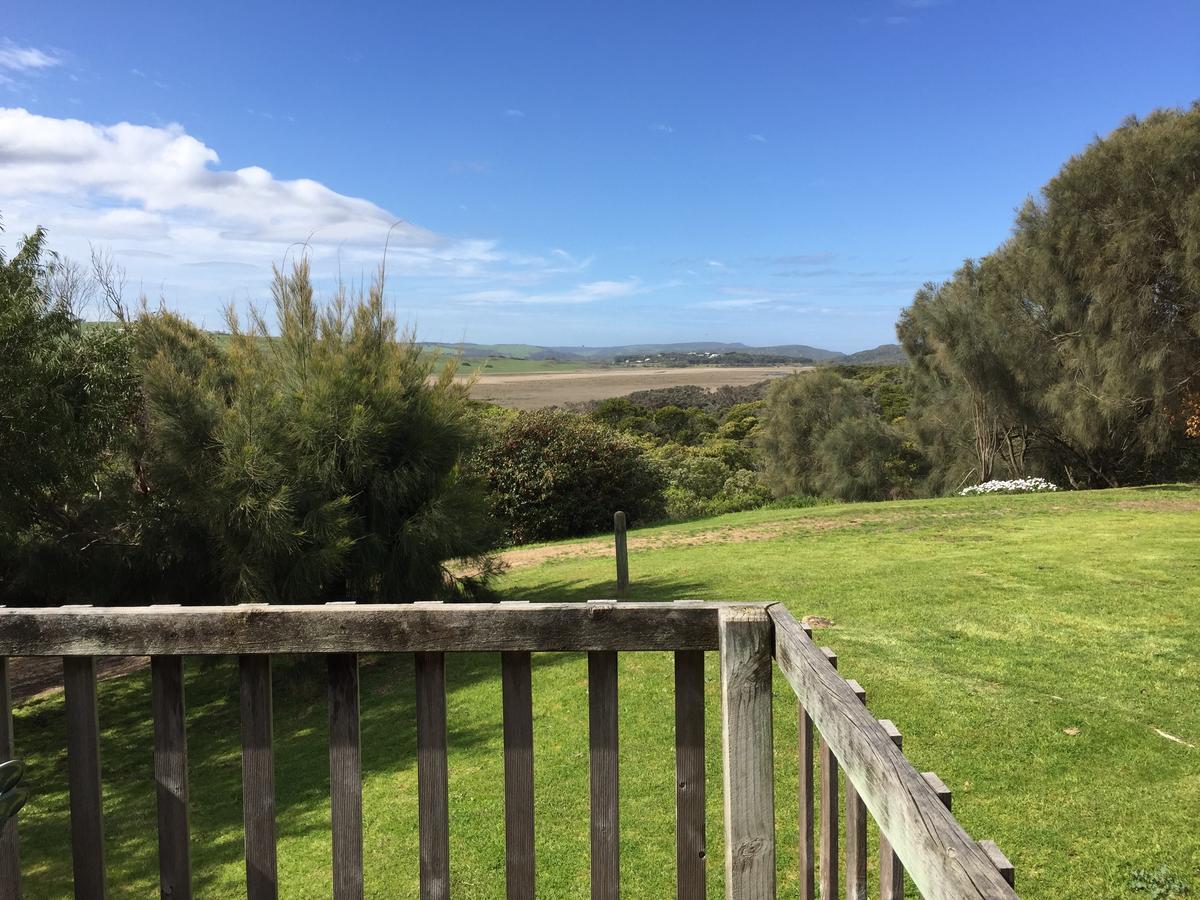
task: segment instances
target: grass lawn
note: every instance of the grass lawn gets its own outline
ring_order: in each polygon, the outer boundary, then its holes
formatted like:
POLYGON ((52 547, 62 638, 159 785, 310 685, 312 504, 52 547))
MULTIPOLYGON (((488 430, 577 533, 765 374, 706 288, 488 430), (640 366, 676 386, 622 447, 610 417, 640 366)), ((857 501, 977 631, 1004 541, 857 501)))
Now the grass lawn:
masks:
POLYGON ((575 361, 537 360, 505 357, 461 359, 457 372, 461 375, 482 374, 538 374, 572 372, 580 371, 590 367, 588 363, 575 361))
MULTIPOLYGON (((1179 486, 1154 489, 839 506, 748 513, 636 533, 631 565, 635 598, 779 599, 799 615, 824 615, 834 623, 817 638, 838 650, 841 673, 862 682, 875 715, 893 719, 905 734, 905 751, 920 770, 935 770, 954 791, 954 811, 975 838, 994 838, 1016 863, 1019 893, 1028 898, 1133 897, 1131 872, 1166 865, 1173 876, 1200 890, 1200 752, 1200 701, 1200 489, 1179 486)), ((623 894, 654 898, 674 895, 671 664, 668 654, 621 655, 621 818, 623 894)), ((497 657, 469 654, 448 659, 453 888, 459 897, 503 897, 502 745, 497 657)), ((534 685, 539 895, 586 897, 588 865, 586 665, 580 655, 535 656, 534 685)), ((376 897, 416 896, 417 860, 412 663, 403 658, 364 660, 362 701, 367 894, 376 897)), ((275 718, 281 873, 285 897, 327 896, 330 861, 325 695, 319 660, 303 659, 277 665, 275 718)), ((243 897, 236 672, 231 662, 189 660, 187 672, 194 865, 199 896, 243 897)), ((100 704, 110 885, 114 896, 149 896, 157 890, 148 674, 103 682, 100 704)), ((22 815, 22 847, 28 897, 62 897, 70 894, 63 714, 60 697, 48 697, 16 710, 17 751, 30 763, 35 797, 22 815)), ((514 569, 501 583, 509 599, 581 599, 612 595, 612 563, 581 546, 580 553, 514 569)), ((776 676, 776 737, 780 896, 794 895, 794 706, 788 685, 776 676)), ((710 895, 721 896, 719 725, 715 658, 708 667, 710 895)))

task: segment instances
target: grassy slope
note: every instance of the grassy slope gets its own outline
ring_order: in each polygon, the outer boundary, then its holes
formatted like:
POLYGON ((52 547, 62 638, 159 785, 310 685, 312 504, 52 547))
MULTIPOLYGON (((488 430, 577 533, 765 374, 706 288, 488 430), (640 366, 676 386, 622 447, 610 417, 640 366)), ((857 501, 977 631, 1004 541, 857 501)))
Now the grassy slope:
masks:
MULTIPOLYGON (((1162 863, 1200 887, 1200 752, 1155 735, 1155 727, 1200 745, 1200 489, 1180 488, 761 511, 640 533, 663 544, 634 554, 631 564, 637 598, 782 599, 797 613, 825 615, 836 623, 818 638, 838 650, 843 674, 863 682, 876 715, 897 721, 916 766, 937 771, 955 792, 955 811, 974 836, 994 838, 1014 858, 1023 897, 1128 897, 1128 871, 1162 863), (727 529, 727 543, 692 543, 715 527, 727 529), (736 541, 776 529, 771 540, 736 541)), ((671 676, 666 654, 624 654, 621 661, 623 882, 627 897, 665 897, 673 891, 671 676)), ((483 655, 450 658, 452 862, 456 892, 465 897, 499 897, 504 892, 498 661, 483 655)), ((587 895, 586 672, 581 657, 550 655, 534 658, 540 894, 555 897, 587 895)), ((411 663, 399 660, 369 661, 363 676, 367 890, 371 896, 415 896, 417 861, 411 663)), ((329 859, 324 694, 311 659, 276 669, 277 779, 280 791, 280 864, 285 896, 302 897, 327 892, 329 859)), ((242 879, 235 678, 232 666, 188 664, 195 867, 201 896, 237 897, 242 879)), ((110 876, 115 895, 145 896, 155 888, 148 680, 142 675, 105 683, 101 700, 110 876)), ((16 741, 33 768, 38 793, 21 824, 30 897, 56 897, 70 892, 61 702, 55 697, 19 709, 16 741)), ((580 599, 611 594, 611 561, 580 557, 514 571, 504 580, 506 594, 523 600, 580 599)), ((781 868, 790 879, 793 858, 794 710, 786 684, 777 678, 776 735, 781 868)), ((709 660, 710 892, 720 894, 719 728, 715 667, 709 660)))

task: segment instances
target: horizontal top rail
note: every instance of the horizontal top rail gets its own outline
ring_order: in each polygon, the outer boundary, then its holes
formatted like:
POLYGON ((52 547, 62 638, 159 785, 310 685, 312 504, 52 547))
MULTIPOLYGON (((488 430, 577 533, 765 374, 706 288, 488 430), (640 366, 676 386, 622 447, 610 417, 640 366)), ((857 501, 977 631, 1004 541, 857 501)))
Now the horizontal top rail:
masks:
POLYGON ((878 722, 786 608, 776 603, 768 608, 775 627, 775 659, 804 708, 922 894, 928 900, 967 900, 974 898, 1005 900, 1018 897, 982 848, 969 837, 924 777, 910 764, 884 727, 878 722))
POLYGON ((272 605, 265 604, 205 607, 106 607, 0 608, 0 656, 110 656, 462 651, 573 651, 714 650, 718 648, 718 611, 724 606, 769 606, 765 603, 737 604, 714 602, 622 602, 576 603, 467 603, 272 605))

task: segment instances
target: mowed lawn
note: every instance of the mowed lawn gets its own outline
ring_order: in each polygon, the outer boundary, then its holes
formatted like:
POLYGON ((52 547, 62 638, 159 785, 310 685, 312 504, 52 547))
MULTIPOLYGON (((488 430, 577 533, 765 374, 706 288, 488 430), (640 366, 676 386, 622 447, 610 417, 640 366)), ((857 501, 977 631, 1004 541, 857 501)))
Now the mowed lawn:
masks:
MULTIPOLYGON (((635 599, 780 600, 797 613, 832 620, 816 639, 838 651, 841 673, 863 683, 874 715, 896 721, 916 767, 937 772, 954 792, 954 811, 975 838, 993 838, 1013 859, 1022 896, 1053 898, 1132 897, 1130 872, 1162 866, 1200 892, 1200 559, 1200 488, 1164 488, 837 506, 747 513, 635 533, 631 567, 635 599)), ((674 888, 672 678, 669 654, 622 654, 620 668, 622 886, 625 897, 671 897, 674 888)), ((453 892, 460 897, 503 897, 502 741, 497 657, 467 653, 448 659, 453 892)), ((535 656, 534 691, 539 896, 585 897, 588 883, 586 662, 578 655, 535 656)), ((416 896, 418 868, 411 658, 364 658, 362 690, 367 894, 376 897, 416 896)), ((330 862, 325 693, 320 659, 308 658, 277 665, 275 718, 282 894, 291 898, 328 896, 330 862)), ((187 674, 194 866, 199 896, 243 897, 236 669, 229 660, 189 660, 187 674)), ((102 683, 100 705, 110 888, 114 896, 150 896, 157 890, 148 676, 145 672, 102 683)), ((63 897, 71 892, 62 700, 52 696, 17 708, 15 728, 19 754, 29 762, 35 795, 20 821, 27 897, 63 897)), ((582 543, 578 554, 513 569, 500 585, 507 598, 550 601, 612 596, 612 561, 582 543)), ((792 691, 776 676, 777 812, 782 897, 795 894, 795 729, 792 691)), ((715 655, 707 663, 710 896, 721 896, 719 720, 715 655)))

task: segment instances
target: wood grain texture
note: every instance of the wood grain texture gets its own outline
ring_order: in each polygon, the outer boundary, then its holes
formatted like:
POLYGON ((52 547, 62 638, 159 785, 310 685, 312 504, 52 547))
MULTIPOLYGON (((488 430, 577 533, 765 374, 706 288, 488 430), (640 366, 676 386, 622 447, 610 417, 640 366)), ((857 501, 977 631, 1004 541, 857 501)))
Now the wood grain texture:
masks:
MULTIPOLYGON (((880 900, 904 900, 904 872, 903 865, 892 849, 887 837, 881 830, 879 841, 880 873, 880 900)), ((902 736, 900 732, 890 720, 880 720, 880 725, 897 748, 902 750, 902 736)))
POLYGON ((192 655, 289 653, 487 651, 713 650, 717 648, 717 616, 723 606, 765 608, 766 604, 679 603, 601 603, 491 604, 333 604, 321 606, 253 605, 218 607, 119 607, 24 609, 0 609, 0 655, 72 656, 77 655, 192 655))
MULTIPOLYGON (((865 806, 851 782, 845 783, 845 840, 845 895, 848 900, 867 900, 867 815, 865 806)), ((867 702, 865 690, 854 680, 848 679, 847 684, 863 704, 867 702)))
POLYGON ((329 752, 332 838, 333 896, 336 900, 361 900, 364 891, 363 859, 362 776, 361 769, 359 683, 358 658, 356 654, 330 654, 327 658, 328 682, 329 752))
POLYGON ((152 705, 154 728, 154 768, 156 788, 160 894, 164 898, 192 898, 189 834, 189 800, 183 658, 178 656, 153 656, 151 660, 152 705))
POLYGON ((529 652, 511 651, 502 654, 502 689, 505 778, 506 887, 508 900, 533 900, 535 893, 533 742, 531 656, 529 652))
POLYGON ((719 624, 721 679, 726 893, 728 900, 758 900, 775 897, 775 861, 773 739, 771 678, 772 623, 765 609, 722 609, 719 624))
POLYGON ((617 597, 622 598, 628 596, 629 588, 627 526, 625 513, 619 511, 614 514, 614 534, 616 569, 616 583, 617 597))
POLYGON ((979 842, 981 848, 1009 886, 1015 886, 1015 868, 1013 864, 994 841, 984 840, 979 842))
POLYGON ((106 894, 105 855, 102 802, 100 746, 94 658, 89 657, 63 659, 64 686, 67 726, 68 779, 70 795, 71 844, 73 860, 74 892, 77 900, 103 898, 106 894))
POLYGON ((420 872, 420 895, 423 900, 446 900, 450 894, 447 740, 445 677, 445 658, 443 653, 428 652, 415 654, 415 664, 420 872))
MULTIPOLYGON (((14 816, 0 825, 0 900, 21 900, 21 879, 19 845, 18 817, 14 816)), ((16 758, 11 708, 11 690, 8 661, 8 657, 0 657, 0 762, 16 758)))
POLYGON ((620 887, 619 827, 618 706, 617 652, 602 651, 588 653, 591 871, 591 895, 594 900, 618 900, 620 887))
MULTIPOLYGON (((824 900, 835 900, 838 894, 839 876, 838 844, 839 836, 839 783, 837 759, 822 734, 819 740, 819 839, 820 843, 819 870, 820 897, 824 900)), ((824 659, 834 670, 837 666, 837 656, 830 648, 824 647, 819 651, 824 659)))
POLYGON ((271 659, 264 655, 243 655, 239 658, 243 801, 245 856, 248 900, 274 900, 278 895, 276 844, 276 809, 273 752, 273 713, 271 659))
POLYGON ((684 651, 675 653, 674 666, 675 688, 676 819, 677 900, 706 897, 705 755, 704 738, 705 718, 704 695, 704 653, 700 651, 684 651))
POLYGON ((924 897, 932 900, 969 900, 973 898, 1012 898, 1017 897, 987 857, 942 804, 929 784, 916 772, 877 721, 873 719, 786 609, 776 604, 768 610, 775 625, 775 655, 780 668, 861 797, 924 897))
POLYGON ((812 721, 805 711, 803 705, 797 702, 797 721, 798 791, 797 795, 798 817, 798 875, 800 900, 815 900, 815 865, 814 780, 814 738, 812 721))

